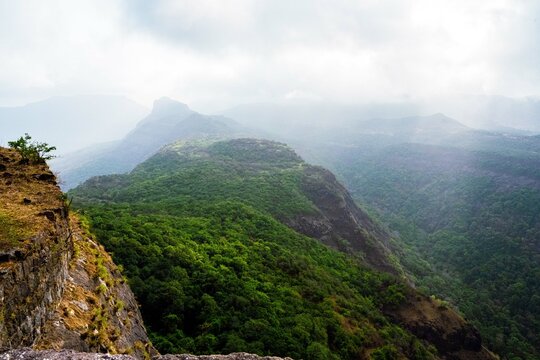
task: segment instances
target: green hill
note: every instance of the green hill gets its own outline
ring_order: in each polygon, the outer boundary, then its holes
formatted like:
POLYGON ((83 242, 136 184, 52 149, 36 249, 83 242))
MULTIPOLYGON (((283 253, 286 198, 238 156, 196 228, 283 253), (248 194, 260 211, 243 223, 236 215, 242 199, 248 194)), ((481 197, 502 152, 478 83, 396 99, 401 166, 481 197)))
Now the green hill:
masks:
POLYGON ((427 359, 450 354, 459 359, 492 359, 491 355, 483 348, 478 332, 442 303, 419 294, 396 277, 373 269, 386 269, 400 275, 399 264, 392 257, 388 235, 354 204, 346 191, 327 170, 308 165, 287 147, 281 144, 262 140, 240 139, 220 142, 183 142, 169 146, 139 166, 131 173, 93 178, 71 192, 78 207, 88 215, 94 232, 118 262, 123 265, 135 293, 141 303, 143 316, 156 346, 163 352, 184 352, 207 353, 243 351, 308 359, 406 358, 427 359))

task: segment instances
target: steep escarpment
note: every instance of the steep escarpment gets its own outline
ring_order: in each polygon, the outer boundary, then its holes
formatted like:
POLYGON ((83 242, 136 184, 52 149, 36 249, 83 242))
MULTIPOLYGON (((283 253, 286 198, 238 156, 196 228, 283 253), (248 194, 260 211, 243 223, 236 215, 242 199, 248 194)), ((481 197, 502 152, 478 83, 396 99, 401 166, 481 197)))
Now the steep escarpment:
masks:
POLYGON ((417 277, 416 283, 430 293, 450 300, 477 326, 488 346, 507 358, 538 359, 540 355, 540 282, 540 160, 532 138, 522 143, 505 144, 507 137, 499 136, 498 152, 472 151, 457 148, 417 144, 405 144, 393 146, 367 156, 364 152, 357 151, 341 163, 341 175, 353 195, 376 210, 389 226, 400 233, 401 241, 411 247, 411 252, 403 257, 405 266, 417 277), (418 255, 429 262, 418 261, 418 255))
POLYGON ((314 238, 338 250, 362 257, 365 264, 375 269, 396 274, 400 273, 399 265, 392 257, 389 244, 389 235, 374 223, 365 212, 358 208, 346 190, 328 170, 307 164, 290 148, 284 144, 271 141, 247 138, 224 141, 209 140, 183 141, 167 146, 149 160, 141 164, 130 175, 93 178, 75 191, 78 201, 102 202, 107 201, 121 202, 142 199, 146 201, 159 201, 170 198, 187 196, 199 200, 218 200, 231 199, 240 201, 270 213, 286 225, 307 236, 314 238))
POLYGON ((471 323, 467 321, 445 302, 439 299, 428 297, 410 288, 405 293, 405 300, 394 306, 384 307, 383 312, 390 318, 420 338, 424 339, 434 346, 443 359, 449 359, 484 360, 497 359, 499 358, 486 348, 478 331, 471 323))
POLYGON ((308 236, 316 238, 328 245, 341 251, 353 254, 359 254, 365 263, 377 270, 388 272, 397 275, 401 272, 399 263, 392 254, 389 234, 380 227, 362 210, 357 206, 345 188, 340 184, 332 173, 324 168, 313 166, 306 166, 302 174, 301 185, 302 191, 311 202, 316 205, 316 211, 310 214, 298 214, 284 219, 285 223, 296 230, 308 236))
POLYGON ((119 271, 103 248, 94 240, 78 217, 70 213, 64 197, 56 183, 55 177, 44 163, 30 164, 15 151, 0 148, 0 348, 15 348, 25 346, 40 348, 121 353, 129 353, 141 358, 154 351, 149 342, 133 295, 119 271))

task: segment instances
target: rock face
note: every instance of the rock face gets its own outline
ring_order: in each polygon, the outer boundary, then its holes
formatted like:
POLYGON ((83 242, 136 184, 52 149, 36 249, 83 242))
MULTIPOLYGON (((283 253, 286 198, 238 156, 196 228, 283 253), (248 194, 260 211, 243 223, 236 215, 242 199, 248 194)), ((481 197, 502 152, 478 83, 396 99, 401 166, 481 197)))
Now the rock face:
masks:
POLYGON ((69 209, 53 175, 44 164, 26 164, 15 151, 0 149, 0 162, 3 173, 0 174, 0 349, 30 346, 41 349, 72 349, 80 351, 89 351, 133 354, 136 358, 141 358, 156 352, 149 343, 134 296, 108 254, 92 237, 76 215, 69 213, 69 209))
POLYGON ((493 360, 498 358, 483 346, 481 337, 477 329, 471 324, 466 321, 455 311, 442 301, 425 296, 410 289, 405 300, 396 307, 390 307, 384 310, 385 315, 405 328, 418 337, 427 341, 435 346, 441 358, 455 360, 493 360))
POLYGON ((76 352, 72 350, 59 350, 61 351, 51 350, 38 351, 27 348, 22 348, 20 349, 11 350, 0 354, 0 360, 54 360, 58 359, 83 360, 96 360, 100 359, 105 360, 135 360, 132 356, 126 355, 117 355, 94 353, 86 353, 76 352))
MULTIPOLYGON (((158 355, 148 340, 134 296, 110 257, 89 232, 83 219, 69 212, 69 208, 52 175, 45 164, 24 164, 16 152, 0 148, 0 350, 28 347, 32 348, 13 350, 0 354, 0 360, 51 359, 148 359, 153 356, 157 360, 280 360, 274 357, 263 357, 242 353, 227 355, 158 355), (129 356, 97 354, 104 352, 129 356)), ((385 262, 388 236, 374 224, 364 212, 357 208, 348 194, 331 173, 321 168, 306 166, 302 182, 303 189, 317 207, 317 214, 291 220, 291 225, 303 233, 320 239, 329 245, 365 254, 367 262, 375 268, 396 272, 391 263, 385 262)), ((484 348, 477 330, 454 311, 436 300, 423 296, 410 287, 406 299, 398 305, 383 310, 391 320, 401 325, 419 338, 435 346, 441 359, 466 359, 489 360, 497 358, 484 348)))
POLYGON ((299 215, 283 221, 289 226, 299 232, 311 237, 317 238, 327 245, 347 253, 362 254, 364 262, 376 270, 387 272, 398 275, 400 270, 397 262, 391 263, 392 253, 390 249, 389 236, 385 231, 375 224, 363 210, 359 209, 348 192, 337 180, 331 172, 323 168, 315 166, 306 166, 302 177, 302 192, 317 206, 317 213, 312 215, 299 215))
POLYGON ((271 356, 259 356, 251 354, 245 353, 233 353, 228 355, 203 355, 199 356, 182 354, 183 355, 167 355, 159 356, 153 359, 160 360, 293 360, 289 357, 283 358, 271 356))
MULTIPOLYGON (((132 356, 122 355, 101 354, 93 353, 82 353, 69 350, 55 351, 51 350, 45 351, 37 351, 28 348, 13 350, 0 354, 0 360, 62 360, 66 359, 73 360, 134 360, 132 356)), ((233 353, 228 355, 204 355, 200 356, 190 355, 166 355, 153 357, 153 360, 291 360, 293 359, 268 356, 262 357, 255 355, 244 353, 233 353)))

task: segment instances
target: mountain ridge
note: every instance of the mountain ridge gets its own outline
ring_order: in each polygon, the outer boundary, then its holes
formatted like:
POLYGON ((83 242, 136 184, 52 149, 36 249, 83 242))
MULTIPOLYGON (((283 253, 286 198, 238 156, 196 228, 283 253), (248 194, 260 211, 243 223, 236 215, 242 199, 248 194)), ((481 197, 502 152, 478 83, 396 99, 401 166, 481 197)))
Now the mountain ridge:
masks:
POLYGON ((169 143, 179 139, 186 139, 212 137, 220 137, 224 138, 241 136, 241 134, 251 134, 252 130, 242 127, 232 120, 222 116, 204 115, 191 110, 184 104, 168 98, 160 98, 154 102, 154 108, 150 113, 137 123, 135 127, 121 139, 102 146, 100 150, 95 151, 88 149, 83 152, 68 154, 52 162, 53 169, 60 174, 64 189, 69 189, 90 177, 94 176, 127 172, 169 143))
MULTIPOLYGON (((321 214, 309 223, 321 224, 327 221, 333 227, 340 227, 334 221, 338 216, 324 215, 327 210, 312 205, 302 193, 302 189, 314 189, 316 200, 330 196, 329 207, 345 210, 350 204, 343 188, 335 188, 336 180, 330 173, 304 163, 290 148, 275 142, 250 139, 236 139, 216 142, 202 140, 195 143, 183 142, 168 146, 126 175, 92 178, 72 192, 78 206, 90 213, 96 230, 116 254, 121 252, 121 258, 135 260, 139 267, 150 266, 129 249, 121 248, 115 239, 125 236, 130 237, 131 246, 144 253, 148 235, 134 235, 141 231, 148 231, 158 240, 172 245, 176 239, 164 240, 172 233, 180 230, 172 226, 168 231, 158 226, 155 230, 145 229, 139 223, 179 224, 201 218, 200 224, 212 223, 211 231, 220 234, 222 227, 234 226, 235 231, 245 226, 248 232, 246 240, 264 238, 258 231, 265 229, 278 229, 278 224, 270 226, 271 219, 264 220, 255 214, 259 211, 267 212, 287 223, 286 218, 296 214, 321 214), (108 218, 115 218, 127 232, 109 232, 114 223, 108 218), (257 225, 253 229, 249 219, 254 218, 257 225), (307 181, 301 174, 308 168, 307 181), (282 202, 293 198, 293 203, 282 202), (209 217, 217 210, 216 217, 209 217)), ((435 300, 416 292, 399 281, 387 279, 380 285, 383 289, 390 284, 384 297, 391 302, 379 309, 405 329, 431 342, 440 352, 441 358, 474 359, 491 359, 495 358, 483 346, 477 331, 454 312, 435 300)), ((241 294, 223 295, 220 285, 212 285, 205 296, 215 299, 218 306, 225 306, 229 295, 234 298, 241 294)), ((301 270, 291 263, 294 256, 288 260, 280 256, 278 269, 286 271, 290 279, 296 279, 301 270)), ((194 231, 201 236, 191 240, 192 247, 210 246, 212 237, 203 226, 194 231)), ((371 252, 355 258, 355 252, 348 251, 347 239, 341 238, 334 246, 351 255, 351 259, 369 264, 371 252)), ((224 260, 220 253, 213 260, 242 275, 240 260, 224 260)), ((313 284, 310 290, 302 290, 302 298, 317 299, 325 293, 313 284)), ((309 238, 298 238, 298 233, 279 227, 288 236, 309 244, 309 238)), ((171 335, 160 333, 160 347, 175 340, 171 335)), ((128 266, 130 273, 138 278, 137 283, 142 287, 145 281, 133 266, 128 266)), ((196 340, 200 330, 192 325, 183 330, 196 340)), ((371 246, 359 230, 355 235, 363 248, 371 246)), ((221 251, 231 252, 226 240, 217 236, 221 251)), ((312 243, 302 251, 322 250, 318 244, 312 243)), ((151 311, 155 320, 162 309, 153 307, 151 311)), ((276 346, 281 342, 269 339, 265 346, 276 346)), ((219 250, 209 247, 203 253, 212 254, 219 250)), ((227 259, 239 259, 233 252, 228 255, 227 259)), ((205 315, 196 309, 196 319, 205 315)), ((374 237, 375 249, 382 245, 374 237)), ((343 257, 336 252, 334 262, 343 257)), ((271 299, 277 294, 263 293, 271 299)), ((240 243, 233 243, 235 248, 243 248, 240 243)), ((229 310, 224 309, 219 312, 226 316, 229 310)), ((143 300, 143 314, 148 303, 143 300)), ((181 253, 180 248, 168 251, 181 253)), ((229 285, 230 292, 238 285, 229 285)), ((195 276, 187 267, 189 277, 195 276)), ((144 292, 139 294, 142 299, 147 297, 144 292)), ((288 355, 301 354, 292 350, 288 355)), ((194 315, 186 315, 192 322, 194 315)), ((249 306, 245 311, 254 312, 249 306)), ((181 313, 174 313, 182 320, 181 313)), ((334 302, 331 297, 324 301, 334 302)), ((208 319, 212 323, 221 321, 208 319)))

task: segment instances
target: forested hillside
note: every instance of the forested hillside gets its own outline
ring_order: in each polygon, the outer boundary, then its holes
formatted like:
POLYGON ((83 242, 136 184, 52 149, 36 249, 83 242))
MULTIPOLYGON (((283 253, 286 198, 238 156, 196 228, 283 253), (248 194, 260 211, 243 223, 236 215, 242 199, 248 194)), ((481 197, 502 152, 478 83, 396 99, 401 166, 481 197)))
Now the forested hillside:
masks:
POLYGON ((183 142, 170 146, 139 166, 130 174, 94 178, 71 192, 76 204, 88 217, 99 239, 123 266, 142 307, 142 312, 154 343, 163 352, 187 352, 203 353, 241 351, 288 356, 307 359, 405 358, 428 359, 450 354, 459 358, 491 359, 491 355, 483 349, 477 332, 443 303, 421 295, 394 276, 369 269, 384 266, 396 267, 384 242, 386 234, 363 213, 348 202, 348 195, 326 171, 308 165, 286 146, 276 143, 246 139, 222 142, 183 142), (321 201, 337 202, 345 217, 364 225, 355 232, 332 232, 339 224, 321 201), (298 222, 298 215, 312 221, 298 222), (326 247, 323 242, 341 251, 326 247))
POLYGON ((525 157, 523 149, 508 149, 508 155, 499 155, 506 149, 501 145, 496 152, 473 151, 456 148, 416 144, 401 144, 387 147, 371 154, 349 151, 346 156, 334 158, 337 169, 356 198, 371 207, 390 228, 397 231, 410 250, 402 262, 423 289, 443 297, 458 306, 460 310, 478 326, 492 348, 509 358, 534 359, 538 358, 540 339, 540 223, 540 159, 532 151, 525 157))

